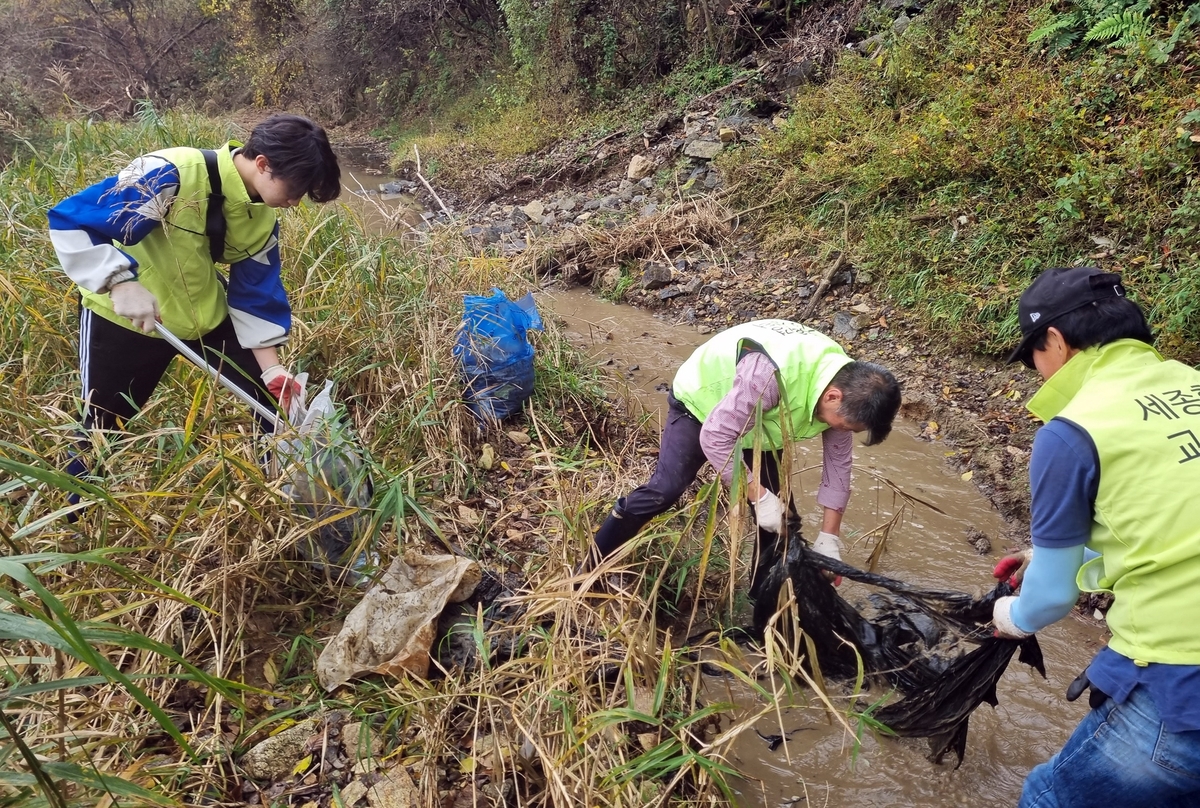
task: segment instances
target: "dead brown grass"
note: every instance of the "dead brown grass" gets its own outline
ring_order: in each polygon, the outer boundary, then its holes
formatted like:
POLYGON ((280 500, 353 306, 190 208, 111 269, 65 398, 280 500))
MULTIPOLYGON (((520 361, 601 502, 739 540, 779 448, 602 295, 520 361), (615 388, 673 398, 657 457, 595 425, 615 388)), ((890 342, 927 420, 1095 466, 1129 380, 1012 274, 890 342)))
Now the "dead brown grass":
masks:
POLYGON ((514 267, 540 278, 557 271, 567 282, 589 284, 611 268, 618 268, 627 262, 659 258, 670 264, 670 254, 681 249, 700 247, 715 248, 728 244, 732 236, 728 213, 717 199, 707 198, 678 204, 653 215, 615 228, 584 227, 555 238, 536 241, 514 262, 514 267))

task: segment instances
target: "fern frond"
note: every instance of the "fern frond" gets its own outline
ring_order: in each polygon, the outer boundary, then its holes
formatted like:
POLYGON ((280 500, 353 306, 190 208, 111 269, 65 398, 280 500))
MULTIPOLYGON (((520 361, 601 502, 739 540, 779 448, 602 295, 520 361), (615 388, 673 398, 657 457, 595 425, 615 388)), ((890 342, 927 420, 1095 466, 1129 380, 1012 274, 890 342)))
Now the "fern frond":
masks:
POLYGON ((1028 43, 1033 44, 1050 37, 1061 31, 1075 26, 1080 20, 1078 12, 1071 12, 1054 17, 1045 24, 1033 30, 1027 38, 1028 43))
POLYGON ((1116 41, 1130 44, 1149 33, 1149 24, 1141 10, 1130 9, 1117 14, 1112 15, 1101 20, 1084 34, 1084 41, 1116 41))

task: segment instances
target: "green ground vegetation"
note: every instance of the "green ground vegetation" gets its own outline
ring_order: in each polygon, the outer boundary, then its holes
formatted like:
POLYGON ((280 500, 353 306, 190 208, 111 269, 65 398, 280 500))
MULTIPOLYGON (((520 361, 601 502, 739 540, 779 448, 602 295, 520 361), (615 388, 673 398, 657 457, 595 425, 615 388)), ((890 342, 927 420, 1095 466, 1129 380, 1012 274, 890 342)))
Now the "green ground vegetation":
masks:
POLYGON ((821 254, 847 249, 855 264, 883 281, 897 305, 917 312, 929 328, 960 348, 996 353, 1015 341, 1015 296, 1037 272, 1048 266, 1087 263, 1122 272, 1149 313, 1167 351, 1195 356, 1199 337, 1200 245, 1195 175, 1200 115, 1194 86, 1195 42, 1188 37, 1190 15, 1182 9, 1152 17, 1137 3, 1142 38, 1126 33, 1124 39, 1088 29, 1108 16, 1083 17, 1087 3, 1053 4, 1074 8, 1064 29, 1076 32, 1073 40, 1049 47, 1040 29, 1053 7, 1040 3, 942 3, 933 4, 873 59, 846 54, 827 83, 802 90, 794 97, 788 122, 759 147, 739 150, 720 161, 737 183, 742 205, 767 205, 760 223, 771 248, 821 254))
MULTIPOLYGON (((1083 0, 1065 3, 933 2, 899 35, 891 30, 892 16, 875 9, 863 15, 858 36, 881 30, 879 45, 866 57, 846 51, 822 82, 795 91, 785 123, 756 144, 730 149, 718 161, 735 188, 728 204, 755 212, 741 221, 755 227, 767 250, 825 259, 833 251, 847 251, 852 264, 874 276, 898 306, 917 315, 923 326, 959 349, 997 355, 1015 339, 1016 296, 1041 269, 1056 265, 1091 264, 1123 273, 1170 354, 1196 358, 1200 341, 1200 237, 1195 170, 1200 147, 1200 107, 1195 90, 1200 4, 1083 0)), ((526 157, 525 171, 561 153, 563 139, 586 143, 590 137, 641 125, 659 108, 676 106, 748 74, 701 52, 660 83, 626 91, 617 102, 553 111, 515 75, 480 92, 486 103, 456 104, 455 125, 400 139, 396 156, 411 159, 413 144, 433 158, 445 182, 460 183, 487 160, 526 157)))

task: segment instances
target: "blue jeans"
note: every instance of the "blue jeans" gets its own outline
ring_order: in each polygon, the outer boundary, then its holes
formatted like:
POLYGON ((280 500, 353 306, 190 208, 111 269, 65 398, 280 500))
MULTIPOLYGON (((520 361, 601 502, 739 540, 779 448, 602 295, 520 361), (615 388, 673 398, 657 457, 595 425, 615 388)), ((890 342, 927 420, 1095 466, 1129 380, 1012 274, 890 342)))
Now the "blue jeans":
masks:
POLYGON ((1152 806, 1156 808, 1181 808, 1200 805, 1200 731, 1172 733, 1163 727, 1159 713, 1144 687, 1137 686, 1120 706, 1111 697, 1083 719, 1061 751, 1050 760, 1034 769, 1025 782, 1018 808, 1100 808, 1152 806))

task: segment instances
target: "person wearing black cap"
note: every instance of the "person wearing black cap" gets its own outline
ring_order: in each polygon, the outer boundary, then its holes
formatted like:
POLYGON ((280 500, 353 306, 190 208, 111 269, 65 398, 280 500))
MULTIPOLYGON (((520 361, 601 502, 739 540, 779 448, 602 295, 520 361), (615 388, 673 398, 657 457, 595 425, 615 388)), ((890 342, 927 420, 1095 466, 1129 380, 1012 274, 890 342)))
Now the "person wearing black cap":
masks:
MULTIPOLYGON (((1032 771, 1024 784, 1020 808, 1107 806, 1200 806, 1200 371, 1158 354, 1142 309, 1127 297, 1119 275, 1080 267, 1047 269, 1021 296, 1018 313, 1023 339, 1008 359, 1035 368, 1046 382, 1027 406, 1044 424, 1035 437, 1030 461, 1032 550, 1018 596, 997 599, 993 616, 998 636, 1022 638, 1068 615, 1082 590, 1112 593, 1114 600, 1106 619, 1113 636, 1067 692, 1072 701, 1090 686, 1090 711, 1058 754, 1032 771)), ((1010 558, 995 570, 999 578, 1012 572, 1010 558)))

